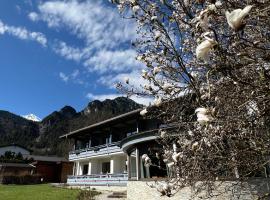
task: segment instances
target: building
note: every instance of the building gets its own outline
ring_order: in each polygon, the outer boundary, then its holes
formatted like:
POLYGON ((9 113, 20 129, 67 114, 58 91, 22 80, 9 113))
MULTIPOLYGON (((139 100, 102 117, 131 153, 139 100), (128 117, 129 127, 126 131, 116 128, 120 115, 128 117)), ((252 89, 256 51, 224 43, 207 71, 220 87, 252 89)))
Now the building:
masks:
POLYGON ((42 177, 44 183, 45 182, 62 183, 66 183, 67 179, 67 176, 72 173, 73 163, 62 157, 48 156, 29 155, 25 158, 31 159, 34 161, 31 163, 35 168, 34 173, 42 177))
POLYGON ((72 174, 73 163, 64 158, 60 157, 50 156, 45 156, 31 155, 31 150, 19 145, 15 144, 3 146, 0 147, 0 157, 4 157, 2 163, 0 162, 0 177, 7 176, 16 176, 33 175, 37 175, 41 177, 43 182, 53 182, 57 183, 62 182, 67 182, 67 175, 72 174), (6 152, 11 152, 10 156, 14 156, 12 160, 4 159, 6 152), (21 153, 21 157, 19 161, 15 156, 21 153))
POLYGON ((166 175, 167 171, 157 169, 157 167, 152 167, 148 168, 144 167, 141 157, 151 149, 153 155, 155 154, 154 150, 160 148, 155 141, 157 137, 157 131, 161 124, 157 120, 145 119, 140 115, 141 108, 109 119, 108 119, 78 130, 74 131, 60 137, 75 140, 74 150, 69 153, 69 161, 74 162, 73 170, 73 174, 69 176, 67 182, 68 184, 83 185, 126 185, 128 179, 133 179, 138 180, 142 178, 158 177, 166 175))

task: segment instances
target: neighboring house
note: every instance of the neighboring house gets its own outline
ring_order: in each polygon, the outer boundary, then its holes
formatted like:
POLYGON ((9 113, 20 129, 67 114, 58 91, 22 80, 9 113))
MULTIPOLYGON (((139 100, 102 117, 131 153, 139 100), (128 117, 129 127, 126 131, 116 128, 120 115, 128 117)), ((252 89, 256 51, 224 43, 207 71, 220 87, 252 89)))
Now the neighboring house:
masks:
POLYGON ((18 163, 0 163, 0 176, 17 176, 32 175, 34 173, 35 167, 36 166, 30 165, 32 164, 18 163))
POLYGON ((64 158, 60 157, 45 156, 31 155, 31 150, 24 147, 16 144, 11 145, 1 146, 0 149, 0 156, 5 155, 5 152, 14 152, 14 154, 21 154, 24 160, 18 161, 17 159, 16 163, 11 163, 15 161, 7 161, 3 163, 0 163, 0 176, 4 176, 11 175, 16 176, 27 175, 31 175, 35 174, 41 176, 43 182, 67 182, 67 175, 72 174, 73 163, 64 158), (31 161, 31 163, 28 162, 31 161))
POLYGON ((10 144, 12 145, 8 145, 0 146, 0 156, 5 154, 5 152, 10 151, 10 152, 14 152, 16 154, 20 153, 24 156, 26 155, 30 155, 31 152, 32 151, 22 146, 15 144, 10 144))
POLYGON ((157 137, 157 131, 160 125, 157 120, 144 119, 140 114, 141 108, 109 119, 108 119, 78 130, 74 131, 60 137, 63 138, 69 138, 75 140, 74 150, 69 153, 69 161, 74 162, 73 175, 68 177, 67 184, 86 185, 126 185, 128 178, 137 180, 141 178, 160 177, 166 175, 166 170, 161 170, 156 167, 145 168, 142 162, 141 158, 143 154, 148 153, 149 147, 151 147, 152 153, 160 148, 155 141, 157 137))
POLYGON ((31 164, 36 167, 35 168, 35 173, 43 178, 43 182, 65 183, 67 180, 67 176, 72 173, 73 164, 72 162, 68 162, 67 159, 60 157, 46 156, 28 155, 26 158, 30 159, 31 157, 34 161, 31 164))

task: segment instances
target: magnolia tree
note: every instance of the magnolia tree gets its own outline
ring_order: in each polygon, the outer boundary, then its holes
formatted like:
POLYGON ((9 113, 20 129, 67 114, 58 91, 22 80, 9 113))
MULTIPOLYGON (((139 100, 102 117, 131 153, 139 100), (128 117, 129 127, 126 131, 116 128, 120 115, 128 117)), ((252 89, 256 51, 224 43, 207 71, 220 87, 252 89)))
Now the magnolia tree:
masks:
MULTIPOLYGON (((169 129, 160 129, 160 142, 163 146, 161 159, 166 163, 170 170, 170 180, 156 187, 164 194, 170 195, 173 191, 186 186, 195 186, 199 189, 206 188, 212 188, 214 182, 222 182, 226 180, 242 181, 246 178, 259 175, 267 176, 267 168, 270 152, 270 12, 270 0, 264 0, 159 0, 115 0, 122 15, 126 18, 136 20, 138 29, 138 39, 134 44, 138 52, 137 60, 141 61, 145 67, 141 75, 148 83, 139 88, 131 85, 128 78, 124 82, 117 85, 119 89, 131 95, 151 96, 155 98, 153 105, 144 109, 140 114, 161 119, 165 125, 174 125, 169 129)), ((146 164, 152 163, 148 156, 144 156, 147 160, 146 164)))

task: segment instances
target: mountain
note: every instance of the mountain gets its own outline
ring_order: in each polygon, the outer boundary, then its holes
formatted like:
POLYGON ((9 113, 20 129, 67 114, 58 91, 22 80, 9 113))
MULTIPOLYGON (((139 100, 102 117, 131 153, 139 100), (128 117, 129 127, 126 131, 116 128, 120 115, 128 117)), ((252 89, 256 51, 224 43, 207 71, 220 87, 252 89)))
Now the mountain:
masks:
POLYGON ((41 121, 34 121, 35 117, 31 115, 30 121, 24 118, 6 111, 0 111, 0 145, 14 143, 18 143, 33 150, 35 154, 46 155, 57 155, 62 156, 66 155, 72 146, 72 141, 59 139, 60 136, 69 132, 92 124, 129 111, 142 107, 142 105, 138 104, 132 100, 124 97, 119 97, 112 100, 107 99, 103 101, 94 100, 87 105, 83 110, 78 112, 70 106, 65 106, 58 111, 55 111, 47 116, 41 121))
POLYGON ((36 122, 42 121, 41 120, 41 119, 35 115, 30 113, 31 114, 25 115, 22 116, 22 117, 29 120, 36 122))
POLYGON ((4 145, 12 143, 15 143, 26 146, 29 148, 33 147, 35 138, 39 137, 39 124, 36 122, 31 121, 26 119, 22 117, 6 111, 0 111, 0 135, 1 139, 0 141, 0 145, 4 145))

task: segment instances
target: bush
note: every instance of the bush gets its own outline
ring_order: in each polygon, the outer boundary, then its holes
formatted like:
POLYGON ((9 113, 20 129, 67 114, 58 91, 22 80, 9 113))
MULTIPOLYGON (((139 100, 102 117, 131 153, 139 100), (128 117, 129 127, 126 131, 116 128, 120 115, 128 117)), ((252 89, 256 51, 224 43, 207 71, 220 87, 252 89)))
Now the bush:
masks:
POLYGON ((82 190, 79 194, 77 198, 77 200, 94 200, 94 196, 101 194, 102 193, 97 191, 91 190, 82 190))
POLYGON ((35 175, 25 175, 21 176, 3 176, 2 179, 2 184, 40 184, 41 182, 41 176, 35 175))

